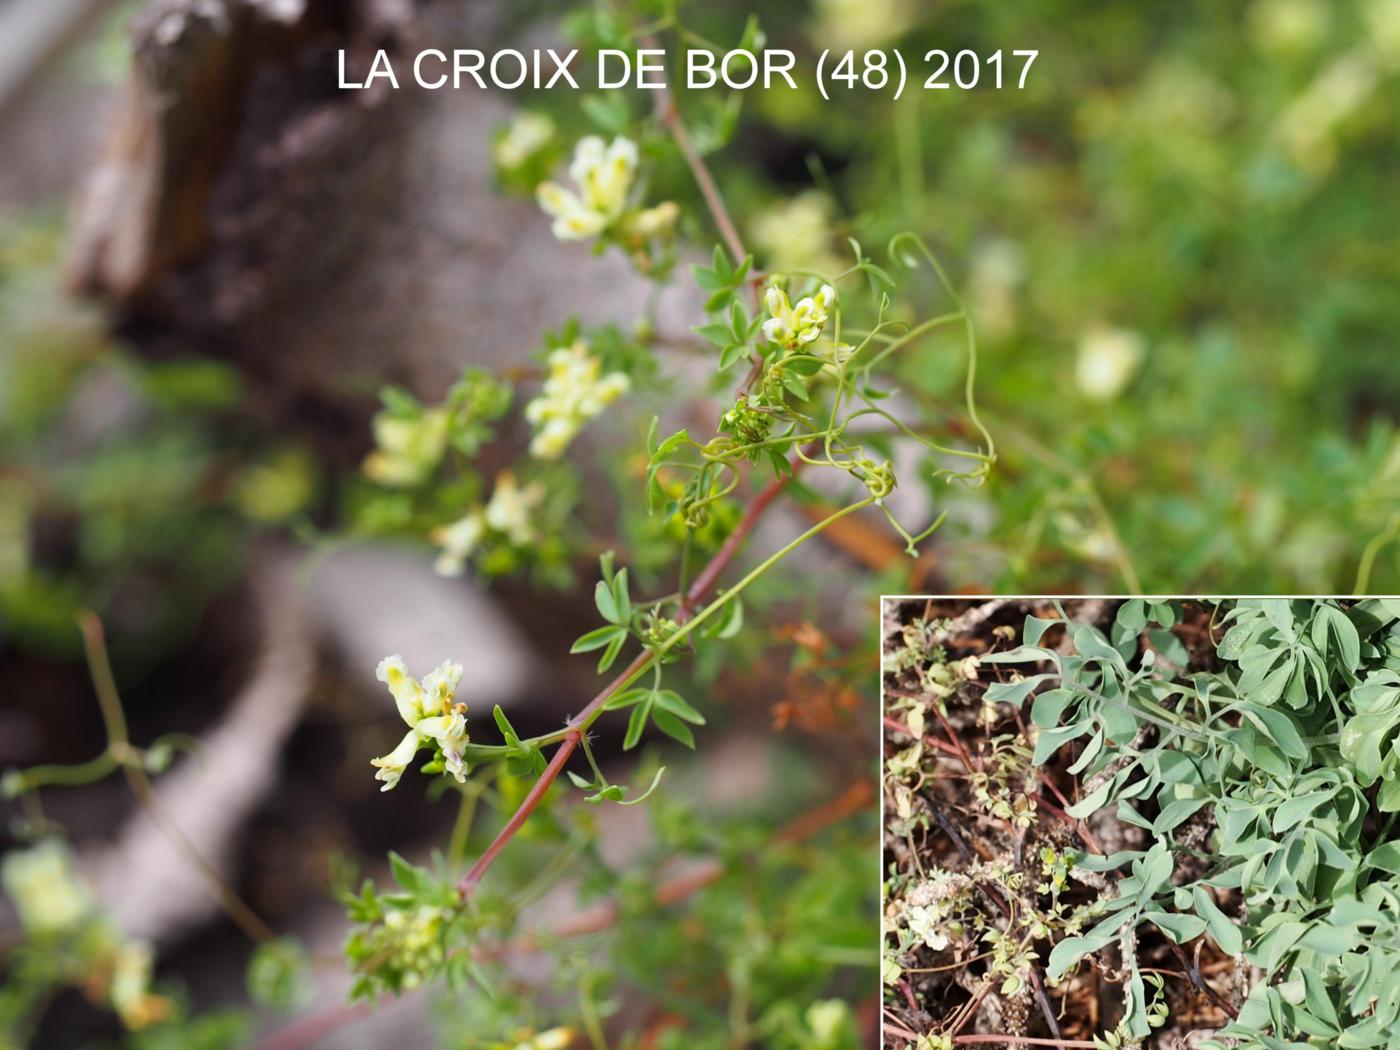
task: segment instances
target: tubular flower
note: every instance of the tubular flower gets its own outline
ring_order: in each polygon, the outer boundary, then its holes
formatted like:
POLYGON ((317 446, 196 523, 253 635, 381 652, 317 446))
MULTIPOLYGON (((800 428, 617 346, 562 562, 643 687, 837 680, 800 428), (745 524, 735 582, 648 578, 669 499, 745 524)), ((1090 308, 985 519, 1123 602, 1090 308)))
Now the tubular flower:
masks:
POLYGON ((479 545, 486 532, 486 523, 480 507, 475 507, 455 522, 433 529, 429 538, 442 549, 434 563, 434 569, 440 576, 457 576, 463 573, 467 561, 479 545))
POLYGON ((545 492, 538 483, 521 488, 511 471, 503 471, 497 477, 492 497, 485 507, 474 506, 464 516, 449 524, 438 527, 430 533, 430 539, 443 548, 434 564, 435 571, 444 576, 460 576, 472 554, 491 533, 498 534, 514 546, 524 546, 534 541, 537 535, 530 516, 544 498, 545 492))
POLYGON ((622 217, 638 168, 637 144, 620 135, 608 146, 599 136, 588 136, 579 141, 568 173, 578 188, 577 194, 551 181, 542 182, 537 191, 537 198, 542 208, 555 219, 552 232, 559 240, 580 240, 599 235, 622 217))
POLYGON ((124 943, 118 950, 113 964, 109 996, 113 1007, 122 1021, 129 1029, 140 1030, 168 1017, 174 1007, 169 999, 152 993, 150 989, 153 957, 151 946, 142 940, 124 943))
POLYGON ((384 413, 377 415, 372 423, 377 448, 366 459, 362 469, 371 480, 387 486, 408 487, 424 482, 440 462, 446 449, 449 425, 448 415, 443 409, 430 409, 415 418, 407 419, 384 413))
POLYGON ((776 284, 769 286, 765 294, 765 301, 771 317, 762 326, 763 334, 768 341, 788 350, 795 350, 816 340, 821 334, 836 298, 835 290, 829 285, 822 285, 815 295, 802 298, 795 305, 791 304, 785 291, 776 284))
POLYGON ((405 769, 422 746, 440 749, 447 771, 463 783, 467 769, 463 751, 469 739, 466 727, 466 704, 455 702, 455 692, 464 670, 461 665, 446 661, 420 681, 409 675, 401 657, 395 654, 382 660, 376 670, 376 678, 386 684, 400 714, 410 729, 392 752, 371 762, 378 770, 374 778, 384 782, 383 792, 397 785, 405 769))
POLYGON ((74 874, 69 849, 57 840, 47 839, 27 850, 11 852, 5 856, 0 868, 0 881, 13 901, 24 929, 37 934, 61 932, 72 927, 89 912, 92 902, 87 890, 74 874))
POLYGON ((1099 326, 1087 331, 1080 342, 1076 364, 1076 382, 1084 396, 1096 401, 1112 401, 1125 389, 1137 373, 1146 355, 1145 342, 1137 332, 1099 326))
POLYGON ((539 484, 532 484, 522 489, 511 472, 505 471, 498 475, 492 496, 484 511, 485 523, 492 529, 504 535, 511 544, 521 546, 531 543, 535 536, 535 531, 531 521, 531 514, 543 498, 545 492, 539 484))
POLYGON ((630 389, 630 381, 624 373, 601 374, 602 360, 589 354, 587 344, 579 339, 571 347, 557 349, 548 356, 549 373, 540 395, 526 406, 525 416, 537 429, 529 450, 535 458, 549 460, 558 459, 587 421, 601 413, 605 407, 630 389))

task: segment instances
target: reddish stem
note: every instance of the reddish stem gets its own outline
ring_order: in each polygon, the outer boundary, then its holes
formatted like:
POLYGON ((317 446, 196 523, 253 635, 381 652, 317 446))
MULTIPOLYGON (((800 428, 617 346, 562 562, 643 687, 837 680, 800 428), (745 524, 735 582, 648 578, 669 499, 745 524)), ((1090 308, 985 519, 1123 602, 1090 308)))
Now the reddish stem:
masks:
POLYGON ((266 1036, 257 1044, 258 1050, 301 1050, 316 1043, 367 1014, 372 1008, 372 1004, 367 1002, 339 1003, 323 1011, 309 1015, 266 1036))
POLYGON ((737 526, 729 535, 716 553, 696 577, 684 595, 678 621, 685 622, 690 616, 694 608, 714 586, 719 576, 733 559, 761 516, 787 483, 803 466, 802 460, 793 461, 791 474, 775 480, 768 485, 755 497, 737 526))
POLYGON ((696 183, 735 264, 741 263, 747 254, 739 234, 707 166, 696 148, 679 116, 679 112, 668 88, 660 88, 656 102, 656 113, 676 143, 696 183))
MULTIPOLYGON (((486 850, 459 882, 458 893, 465 898, 474 890, 498 855, 527 821, 564 768, 593 717, 621 687, 649 664, 653 657, 649 650, 643 650, 568 723, 569 730, 548 765, 519 806, 486 850)), ((793 464, 790 473, 769 483, 754 499, 741 520, 683 595, 677 619, 683 623, 690 618, 694 608, 713 587, 719 576, 730 563, 754 528, 762 514, 801 466, 800 460, 793 464)))

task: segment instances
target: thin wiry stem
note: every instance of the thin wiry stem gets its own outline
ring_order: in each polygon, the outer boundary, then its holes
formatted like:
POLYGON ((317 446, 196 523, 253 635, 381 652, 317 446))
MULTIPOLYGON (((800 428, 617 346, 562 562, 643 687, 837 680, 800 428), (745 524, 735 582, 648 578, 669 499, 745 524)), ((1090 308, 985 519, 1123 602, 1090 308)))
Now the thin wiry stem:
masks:
POLYGON ((108 739, 109 752, 121 766, 133 794, 157 826, 203 878, 215 899, 228 916, 251 940, 260 943, 276 939, 276 935, 248 904, 225 882, 179 827, 161 801, 141 762, 140 754, 129 744, 125 715, 107 651, 103 629, 98 616, 86 610, 79 618, 90 675, 97 697, 108 739))

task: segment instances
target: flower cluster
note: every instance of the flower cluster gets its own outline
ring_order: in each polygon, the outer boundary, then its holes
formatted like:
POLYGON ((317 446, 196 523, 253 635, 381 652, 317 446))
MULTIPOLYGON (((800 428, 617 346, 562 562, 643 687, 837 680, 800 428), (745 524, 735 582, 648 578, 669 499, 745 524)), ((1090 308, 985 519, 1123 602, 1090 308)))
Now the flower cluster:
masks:
POLYGON ((128 1030, 140 1030, 170 1016, 175 1006, 170 1000, 151 991, 153 952, 148 942, 125 939, 112 923, 96 912, 94 897, 74 873, 70 850, 59 840, 47 839, 30 848, 8 853, 0 864, 0 881, 14 904, 24 930, 37 937, 73 937, 74 954, 69 959, 64 979, 87 990, 95 998, 105 998, 128 1030))
POLYGON ((434 568, 440 575, 455 576, 463 573, 467 561, 487 536, 495 533, 514 546, 525 546, 537 538, 531 516, 544 498, 545 491, 538 483, 521 487, 511 472, 504 471, 498 475, 492 495, 485 507, 475 506, 456 521, 433 530, 429 537, 442 548, 434 568))
POLYGON ((530 454, 539 459, 552 460, 559 458, 586 422, 600 414, 604 408, 630 389, 630 379, 621 372, 602 374, 602 360, 590 354, 586 341, 578 340, 569 347, 554 350, 548 357, 549 373, 540 395, 526 405, 525 416, 537 429, 530 446, 530 454))
POLYGON ((632 140, 619 136, 607 145, 599 136, 588 136, 579 141, 568 174, 578 188, 576 193, 552 181, 543 182, 537 189, 537 198, 542 208, 555 219, 552 232, 561 240, 582 240, 612 232, 643 237, 659 236, 672 230, 679 213, 678 205, 671 201, 646 209, 629 207, 638 167, 638 148, 632 140))
POLYGON ((410 418, 383 411, 374 418, 373 426, 376 448, 366 459, 363 470, 370 479, 385 486, 408 487, 425 482, 441 461, 447 447, 450 418, 444 409, 434 407, 410 418))
POLYGON ((438 970, 444 960, 443 929, 446 913, 442 908, 430 905, 407 908, 390 908, 385 912, 382 923, 354 936, 364 941, 359 947, 367 957, 376 959, 376 977, 396 992, 406 991, 417 987, 438 970))
POLYGON ((15 905, 21 923, 25 929, 37 934, 57 933, 72 927, 89 913, 93 903, 86 889, 73 874, 69 850, 58 840, 47 839, 27 850, 8 853, 0 867, 0 882, 15 905))
POLYGON ((802 297, 795 305, 790 303, 787 293, 776 284, 771 284, 765 292, 765 302, 771 317, 762 324, 762 332, 768 341, 786 350, 796 350, 813 342, 821 335, 836 299, 836 293, 832 286, 823 284, 815 296, 802 297))
POLYGON ((949 944, 948 934, 961 934, 962 925, 951 919, 964 904, 964 899, 972 884, 965 875, 940 869, 924 882, 911 888, 902 902, 897 902, 891 907, 892 917, 897 920, 896 925, 907 928, 914 941, 936 950, 941 950, 949 944))
POLYGON ((466 704, 455 702, 455 692, 464 670, 461 665, 446 661, 420 681, 409 675, 401 657, 395 654, 382 660, 376 670, 376 677, 386 684, 400 714, 410 729, 392 752, 371 762, 378 770, 374 778, 384 782, 383 792, 396 786, 408 764, 423 745, 433 747, 440 751, 446 770, 460 782, 464 782, 467 768, 463 751, 469 739, 466 726, 466 704))
POLYGON ((154 957, 153 948, 145 941, 128 941, 119 946, 112 961, 110 984, 108 994, 112 1006, 124 1025, 133 1030, 143 1029, 170 1015, 174 1004, 164 997, 152 994, 150 987, 154 957))

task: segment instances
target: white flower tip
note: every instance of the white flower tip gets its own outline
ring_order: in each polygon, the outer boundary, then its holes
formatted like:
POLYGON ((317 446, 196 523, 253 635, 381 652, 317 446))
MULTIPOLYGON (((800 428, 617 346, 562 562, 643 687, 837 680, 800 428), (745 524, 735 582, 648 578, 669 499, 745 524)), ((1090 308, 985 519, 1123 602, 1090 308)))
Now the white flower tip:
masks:
POLYGON ((400 654, 393 654, 382 659, 376 667, 376 679, 388 685, 392 676, 407 675, 406 667, 400 654))

